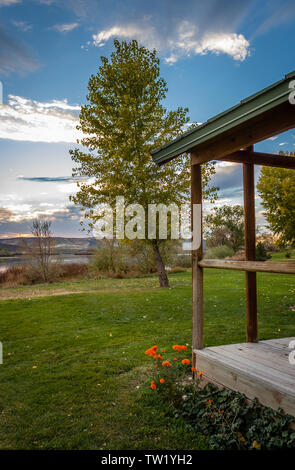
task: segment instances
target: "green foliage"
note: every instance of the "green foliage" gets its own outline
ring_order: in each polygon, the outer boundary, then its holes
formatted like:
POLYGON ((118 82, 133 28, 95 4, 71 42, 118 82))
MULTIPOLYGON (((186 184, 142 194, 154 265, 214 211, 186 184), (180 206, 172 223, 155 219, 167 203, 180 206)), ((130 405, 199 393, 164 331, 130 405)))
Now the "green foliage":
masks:
POLYGON ((121 243, 115 240, 109 240, 103 239, 99 244, 93 259, 93 266, 96 274, 101 275, 108 275, 108 276, 121 278, 130 275, 148 274, 156 272, 156 268, 151 247, 143 243, 139 240, 135 240, 129 243, 121 243))
POLYGON ((287 251, 285 254, 285 256, 287 259, 291 259, 292 253, 291 251, 287 251))
POLYGON ((234 255, 234 250, 230 247, 226 245, 222 245, 224 246, 216 246, 208 249, 205 253, 204 258, 209 259, 223 259, 227 257, 230 257, 234 255))
POLYGON ((263 243, 262 242, 258 242, 256 246, 256 260, 259 261, 267 261, 265 260, 271 259, 271 255, 268 254, 263 243))
POLYGON ((244 244, 244 211, 242 206, 238 205, 233 206, 229 205, 225 205, 221 207, 214 207, 213 212, 205 217, 206 237, 206 241, 208 248, 215 246, 224 245, 231 247, 234 252, 238 251, 244 244))
MULTIPOLYGON (((160 75, 159 61, 155 50, 151 51, 138 45, 137 41, 128 42, 114 41, 115 50, 111 55, 110 60, 101 56, 101 64, 96 75, 90 77, 88 87, 87 104, 81 108, 79 128, 84 135, 80 142, 84 148, 89 148, 89 153, 77 148, 69 152, 75 165, 74 175, 91 178, 91 183, 84 182, 79 184, 79 191, 71 198, 73 202, 86 208, 85 216, 89 221, 90 226, 103 215, 95 212, 94 208, 99 204, 108 204, 115 210, 115 196, 124 196, 126 205, 140 204, 145 212, 147 234, 148 204, 176 204, 180 209, 180 204, 189 201, 190 189, 190 162, 187 154, 167 164, 160 167, 153 162, 150 153, 154 149, 164 144, 182 133, 184 125, 188 124, 187 108, 178 108, 174 111, 167 111, 163 105, 168 86, 160 75)), ((208 188, 209 179, 215 172, 214 162, 202 166, 204 189, 204 196, 213 200, 216 196, 216 188, 208 188)), ((151 241, 158 264, 159 273, 165 269, 159 255, 158 243, 165 241, 157 239, 151 241)))
MULTIPOLYGON (((273 233, 279 236, 279 241, 281 246, 290 243, 295 246, 295 200, 294 196, 295 192, 295 174, 293 169, 284 169, 264 166, 261 170, 260 177, 257 186, 258 192, 262 199, 262 204, 265 209, 265 216, 269 226, 273 233)), ((294 154, 289 155, 294 156, 294 154)))
MULTIPOLYGON (((109 59, 101 56, 101 64, 97 74, 91 76, 88 86, 87 104, 81 108, 79 129, 85 134, 80 143, 91 151, 87 154, 78 149, 70 151, 73 160, 77 165, 73 173, 80 176, 86 176, 96 179, 92 184, 81 183, 77 195, 72 197, 73 202, 89 208, 88 215, 94 216, 90 209, 99 203, 109 203, 112 207, 116 196, 124 196, 126 204, 139 202, 145 209, 149 203, 180 203, 189 199, 190 183, 188 176, 190 162, 186 156, 161 167, 154 164, 150 155, 150 151, 179 135, 188 120, 186 108, 179 108, 175 111, 167 111, 161 103, 166 98, 167 87, 164 79, 160 77, 159 61, 155 50, 150 51, 141 46, 135 40, 129 43, 114 41, 115 50, 109 59)), ((214 171, 214 165, 204 165, 204 181, 206 185, 214 171)), ((212 195, 212 191, 207 190, 206 195, 212 195)))
POLYGON ((294 422, 294 417, 286 414, 281 410, 276 411, 261 405, 256 399, 249 403, 245 400, 245 395, 226 389, 220 389, 209 383, 202 389, 191 385, 179 389, 178 397, 173 403, 175 407, 172 415, 177 418, 181 416, 187 424, 187 429, 191 431, 200 432, 207 437, 210 445, 213 449, 228 450, 242 449, 246 450, 255 449, 270 450, 286 448, 295 448, 295 431, 290 428, 290 423, 294 422))

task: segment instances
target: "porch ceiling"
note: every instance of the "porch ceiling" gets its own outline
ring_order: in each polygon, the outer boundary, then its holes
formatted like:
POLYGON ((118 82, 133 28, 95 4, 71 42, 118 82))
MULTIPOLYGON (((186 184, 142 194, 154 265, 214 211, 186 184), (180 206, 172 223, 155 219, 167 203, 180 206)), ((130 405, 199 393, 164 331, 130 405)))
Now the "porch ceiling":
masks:
POLYGON ((239 104, 212 118, 203 124, 183 134, 162 147, 155 150, 151 153, 154 160, 159 166, 186 152, 192 152, 197 158, 196 163, 202 163, 220 158, 240 149, 295 127, 295 105, 291 105, 289 101, 289 95, 292 90, 289 85, 291 81, 295 79, 295 70, 285 76, 285 78, 243 100, 239 104))

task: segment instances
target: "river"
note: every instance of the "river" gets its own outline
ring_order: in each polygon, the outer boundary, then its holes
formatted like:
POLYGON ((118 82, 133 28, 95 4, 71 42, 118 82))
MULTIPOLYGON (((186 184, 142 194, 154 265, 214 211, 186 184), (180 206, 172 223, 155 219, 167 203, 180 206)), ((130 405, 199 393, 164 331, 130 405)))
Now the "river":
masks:
MULTIPOLYGON (((52 256, 52 262, 57 260, 62 263, 74 263, 83 264, 85 263, 90 264, 92 260, 92 255, 79 255, 66 254, 62 255, 52 256)), ((23 265, 29 262, 30 258, 22 256, 15 256, 11 257, 0 257, 0 272, 6 271, 10 266, 17 265, 23 265)))

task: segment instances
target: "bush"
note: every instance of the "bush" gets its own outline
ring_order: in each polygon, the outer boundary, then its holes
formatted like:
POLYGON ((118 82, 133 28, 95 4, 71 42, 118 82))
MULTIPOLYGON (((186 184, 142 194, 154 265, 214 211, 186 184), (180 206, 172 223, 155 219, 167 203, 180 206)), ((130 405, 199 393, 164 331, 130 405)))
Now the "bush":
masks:
POLYGON ((288 259, 290 259, 292 255, 291 251, 287 251, 285 254, 285 257, 288 259))
POLYGON ((189 253, 185 254, 179 254, 174 257, 172 264, 172 266, 178 266, 184 268, 190 268, 191 266, 191 254, 189 253))
POLYGON ((259 242, 256 247, 256 260, 259 261, 265 261, 271 258, 271 255, 268 254, 263 243, 261 242, 259 242))
MULTIPOLYGON (((11 265, 6 271, 0 272, 0 284, 11 287, 19 285, 31 285, 44 282, 42 274, 37 268, 32 265, 11 265)), ((89 273, 89 264, 69 263, 60 264, 52 263, 49 270, 49 281, 53 282, 61 280, 79 279, 87 277, 89 273)))
POLYGON ((233 249, 225 245, 220 245, 222 246, 218 246, 210 248, 205 252, 204 258, 209 259, 223 259, 227 257, 230 257, 234 255, 234 253, 233 249))
POLYGON ((243 394, 226 389, 220 389, 212 384, 208 384, 202 389, 191 385, 186 387, 181 392, 183 399, 177 402, 178 406, 173 413, 175 417, 181 416, 185 421, 188 429, 207 436, 213 449, 228 450, 240 449, 245 450, 255 449, 272 450, 295 447, 295 432, 290 428, 290 424, 294 421, 294 417, 286 414, 281 410, 276 411, 270 408, 262 406, 256 399, 249 403, 243 394))

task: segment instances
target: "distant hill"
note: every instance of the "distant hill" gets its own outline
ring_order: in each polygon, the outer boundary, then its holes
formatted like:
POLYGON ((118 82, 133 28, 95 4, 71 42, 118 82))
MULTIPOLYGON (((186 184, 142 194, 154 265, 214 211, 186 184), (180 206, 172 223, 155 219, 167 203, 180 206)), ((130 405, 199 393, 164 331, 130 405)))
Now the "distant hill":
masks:
MULTIPOLYGON (((98 241, 94 238, 91 237, 87 238, 75 238, 57 237, 53 237, 55 243, 55 247, 58 253, 63 254, 89 254, 93 253, 97 246, 98 241)), ((11 255, 16 255, 25 253, 24 240, 28 245, 32 245, 35 237, 29 237, 25 238, 19 237, 14 238, 0 239, 0 256, 11 255)))

